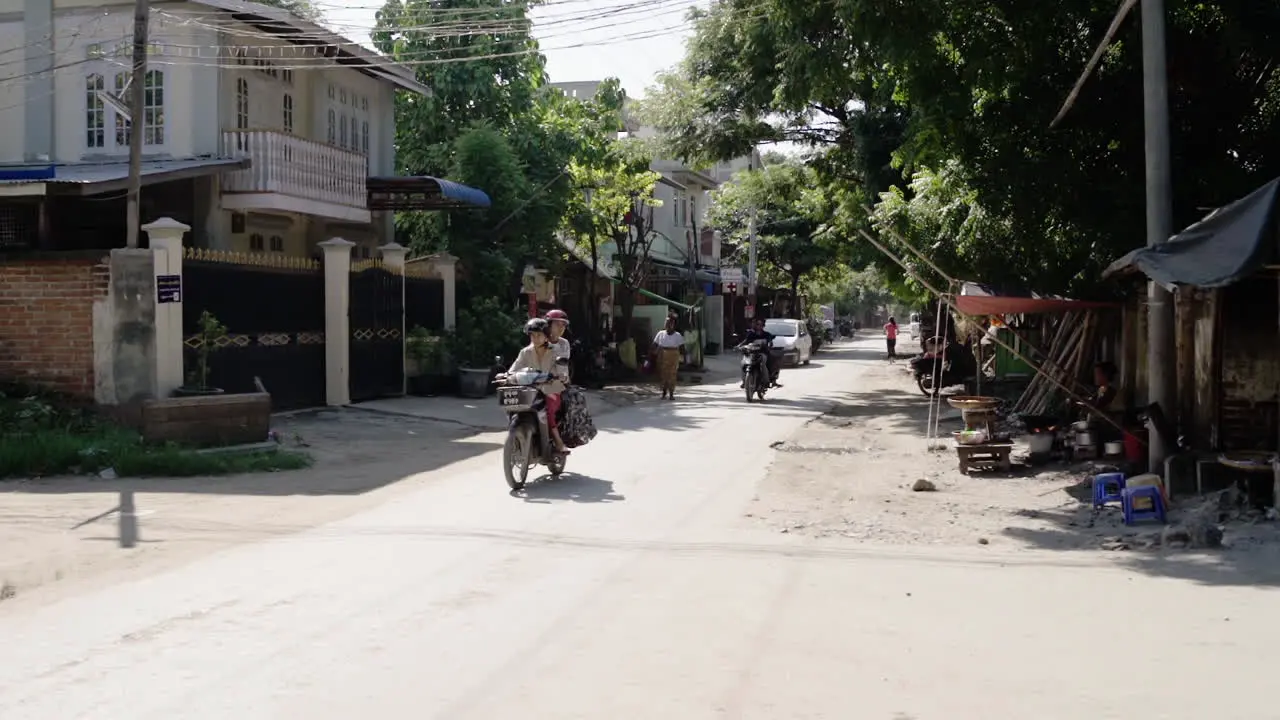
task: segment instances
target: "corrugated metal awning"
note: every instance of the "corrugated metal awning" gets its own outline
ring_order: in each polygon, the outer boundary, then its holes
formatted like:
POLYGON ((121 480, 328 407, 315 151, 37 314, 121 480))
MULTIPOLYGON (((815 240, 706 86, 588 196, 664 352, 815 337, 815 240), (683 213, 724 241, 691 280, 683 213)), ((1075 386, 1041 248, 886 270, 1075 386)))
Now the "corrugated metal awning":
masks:
MULTIPOLYGON (((128 162, 111 162, 56 165, 28 165, 0 167, 0 188, 5 196, 45 196, 51 188, 59 194, 96 194, 124 188, 128 183, 129 167, 128 162)), ((141 169, 143 185, 205 176, 223 171, 247 168, 251 164, 248 158, 201 158, 180 160, 144 160, 141 169)))

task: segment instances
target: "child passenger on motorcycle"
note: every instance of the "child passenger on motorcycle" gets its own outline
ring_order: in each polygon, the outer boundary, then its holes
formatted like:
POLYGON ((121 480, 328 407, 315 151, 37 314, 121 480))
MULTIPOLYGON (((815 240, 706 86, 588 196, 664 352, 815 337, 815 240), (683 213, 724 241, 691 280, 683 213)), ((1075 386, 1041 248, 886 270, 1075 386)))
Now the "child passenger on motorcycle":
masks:
POLYGON ((513 374, 521 370, 530 369, 549 374, 555 377, 540 387, 545 399, 548 427, 558 453, 568 454, 570 451, 561 438, 556 417, 561 407, 561 393, 566 389, 567 367, 557 363, 557 354, 550 342, 549 325, 545 319, 535 318, 527 322, 524 329, 530 340, 530 344, 522 349, 508 370, 508 374, 513 374))

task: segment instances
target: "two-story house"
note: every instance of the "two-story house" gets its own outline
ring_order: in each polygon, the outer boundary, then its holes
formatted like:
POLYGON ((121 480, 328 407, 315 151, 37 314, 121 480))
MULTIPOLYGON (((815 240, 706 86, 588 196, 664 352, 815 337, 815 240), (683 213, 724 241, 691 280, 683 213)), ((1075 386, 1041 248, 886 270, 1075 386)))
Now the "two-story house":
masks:
POLYGON ((0 243, 0 248, 64 249, 118 247, 124 244, 130 120, 138 115, 144 123, 142 221, 168 215, 193 227, 187 244, 215 249, 311 256, 320 241, 337 236, 356 242, 358 258, 392 239, 392 210, 488 204, 484 194, 431 178, 394 178, 394 93, 429 93, 409 69, 283 10, 238 0, 160 3, 152 6, 143 108, 129 111, 133 4, 107 0, 0 0, 0 46, 11 48, 0 65, 0 243))

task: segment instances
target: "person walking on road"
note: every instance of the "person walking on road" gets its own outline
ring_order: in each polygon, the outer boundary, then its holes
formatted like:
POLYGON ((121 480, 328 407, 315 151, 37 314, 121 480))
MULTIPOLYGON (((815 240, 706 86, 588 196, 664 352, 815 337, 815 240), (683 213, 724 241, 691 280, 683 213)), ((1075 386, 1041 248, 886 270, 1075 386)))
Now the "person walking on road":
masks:
POLYGON ((658 332, 653 341, 657 351, 657 365, 662 391, 662 398, 673 400, 677 378, 679 364, 684 354, 684 338, 676 329, 676 318, 668 317, 663 330, 658 332))
POLYGON ((886 337, 887 359, 892 364, 896 359, 896 342, 898 334, 898 326, 894 317, 891 316, 888 320, 884 327, 886 337))

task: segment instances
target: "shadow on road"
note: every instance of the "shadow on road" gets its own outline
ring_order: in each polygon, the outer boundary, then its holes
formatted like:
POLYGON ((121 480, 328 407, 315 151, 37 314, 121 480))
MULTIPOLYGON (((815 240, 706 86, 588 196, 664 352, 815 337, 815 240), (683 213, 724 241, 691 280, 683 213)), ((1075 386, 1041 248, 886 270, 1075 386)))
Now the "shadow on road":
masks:
POLYGON ((626 497, 615 492, 611 481, 570 472, 566 472, 558 478, 553 478, 548 474, 529 484, 522 490, 511 490, 511 496, 519 498, 528 503, 547 504, 554 502, 595 503, 610 503, 624 501, 626 497))

